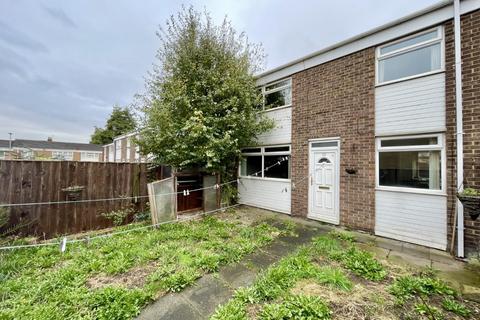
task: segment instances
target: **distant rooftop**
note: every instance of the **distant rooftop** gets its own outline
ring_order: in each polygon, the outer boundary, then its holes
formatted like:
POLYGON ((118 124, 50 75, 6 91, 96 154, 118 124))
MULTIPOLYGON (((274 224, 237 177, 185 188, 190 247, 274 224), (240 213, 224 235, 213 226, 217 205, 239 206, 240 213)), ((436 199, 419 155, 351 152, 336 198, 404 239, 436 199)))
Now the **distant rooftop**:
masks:
MULTIPOLYGON (((34 140, 16 139, 12 141, 12 147, 15 148, 38 149, 61 150, 96 151, 102 151, 102 146, 94 144, 78 143, 64 142, 60 142, 48 140, 34 140)), ((0 148, 9 148, 9 140, 0 140, 0 148)))

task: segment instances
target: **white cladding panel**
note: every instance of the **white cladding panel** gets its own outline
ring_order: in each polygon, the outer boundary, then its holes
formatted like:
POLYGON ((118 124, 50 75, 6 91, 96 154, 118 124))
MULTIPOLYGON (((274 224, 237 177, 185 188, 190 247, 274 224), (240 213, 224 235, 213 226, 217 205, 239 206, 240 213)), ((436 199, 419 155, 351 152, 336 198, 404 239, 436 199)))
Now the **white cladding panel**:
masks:
POLYGON ((285 144, 291 144, 291 129, 292 107, 280 108, 282 109, 267 111, 263 113, 270 118, 275 120, 276 127, 268 132, 264 134, 258 136, 258 141, 259 145, 285 144))
POLYGON ((444 196, 399 192, 383 191, 377 190, 375 195, 376 209, 376 215, 375 233, 378 235, 443 250, 446 250, 447 242, 447 198, 444 196))
POLYGON ((383 135, 406 134, 445 131, 446 127, 445 118, 446 118, 445 95, 445 73, 441 73, 433 75, 377 87, 375 90, 375 129, 376 135, 383 135))
POLYGON ((252 206, 290 214, 291 202, 291 198, 290 181, 273 180, 250 178, 241 178, 238 188, 239 194, 239 203, 252 206), (285 192, 285 187, 287 191, 285 192))

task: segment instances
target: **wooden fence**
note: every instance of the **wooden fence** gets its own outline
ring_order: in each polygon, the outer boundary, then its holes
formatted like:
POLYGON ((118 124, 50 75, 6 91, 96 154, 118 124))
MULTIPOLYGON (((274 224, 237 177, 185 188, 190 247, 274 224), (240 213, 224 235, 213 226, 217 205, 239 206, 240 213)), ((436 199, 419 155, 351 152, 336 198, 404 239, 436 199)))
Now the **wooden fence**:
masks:
POLYGON ((30 161, 0 160, 0 203, 7 204, 69 201, 73 196, 63 189, 74 186, 83 187, 77 196, 78 200, 115 198, 124 197, 139 197, 135 199, 126 199, 110 201, 86 202, 59 204, 16 206, 9 208, 10 218, 8 226, 13 228, 22 226, 16 233, 41 236, 48 238, 63 234, 67 234, 108 227, 112 226, 112 222, 100 214, 123 208, 131 207, 140 212, 145 210, 147 199, 147 177, 162 178, 163 174, 163 168, 153 173, 149 171, 146 164, 132 163, 106 163, 62 161, 30 161))

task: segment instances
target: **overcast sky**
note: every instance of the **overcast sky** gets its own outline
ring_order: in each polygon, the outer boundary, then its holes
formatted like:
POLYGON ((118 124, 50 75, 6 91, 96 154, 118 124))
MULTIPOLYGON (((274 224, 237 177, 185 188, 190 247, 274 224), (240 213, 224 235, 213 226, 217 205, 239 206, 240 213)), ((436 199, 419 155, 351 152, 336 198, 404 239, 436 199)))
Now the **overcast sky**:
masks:
POLYGON ((154 55, 159 44, 154 32, 171 15, 178 11, 182 4, 192 4, 198 9, 206 8, 218 22, 227 14, 238 31, 245 31, 252 42, 262 42, 267 56, 267 69, 280 65, 435 3, 440 0, 338 0, 334 1, 312 0, 262 0, 176 1, 158 0, 154 1, 102 0, 53 1, 1 0, 0 5, 0 139, 7 139, 10 131, 18 139, 45 139, 49 136, 58 141, 87 142, 95 126, 103 126, 114 104, 127 105, 133 101, 133 95, 143 91, 144 77, 154 61, 154 55))

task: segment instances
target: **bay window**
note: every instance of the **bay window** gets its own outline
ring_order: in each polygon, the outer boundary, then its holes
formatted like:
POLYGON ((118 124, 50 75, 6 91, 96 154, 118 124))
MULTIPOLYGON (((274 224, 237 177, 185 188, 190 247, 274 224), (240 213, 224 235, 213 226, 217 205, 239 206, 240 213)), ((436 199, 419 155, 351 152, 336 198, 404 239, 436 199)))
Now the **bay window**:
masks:
POLYGON ((421 189, 435 191, 443 191, 444 178, 442 166, 445 160, 443 155, 444 151, 443 135, 437 134, 435 135, 388 138, 381 138, 377 139, 377 159, 378 163, 377 172, 377 186, 380 188, 400 188, 421 189))
POLYGON ((431 73, 443 69, 443 30, 440 26, 415 35, 381 46, 377 50, 377 84, 387 83, 412 77, 431 73))
POLYGON ((240 166, 240 176, 246 177, 249 176, 263 178, 290 179, 290 146, 272 146, 270 147, 247 148, 242 150, 242 158, 240 166))

